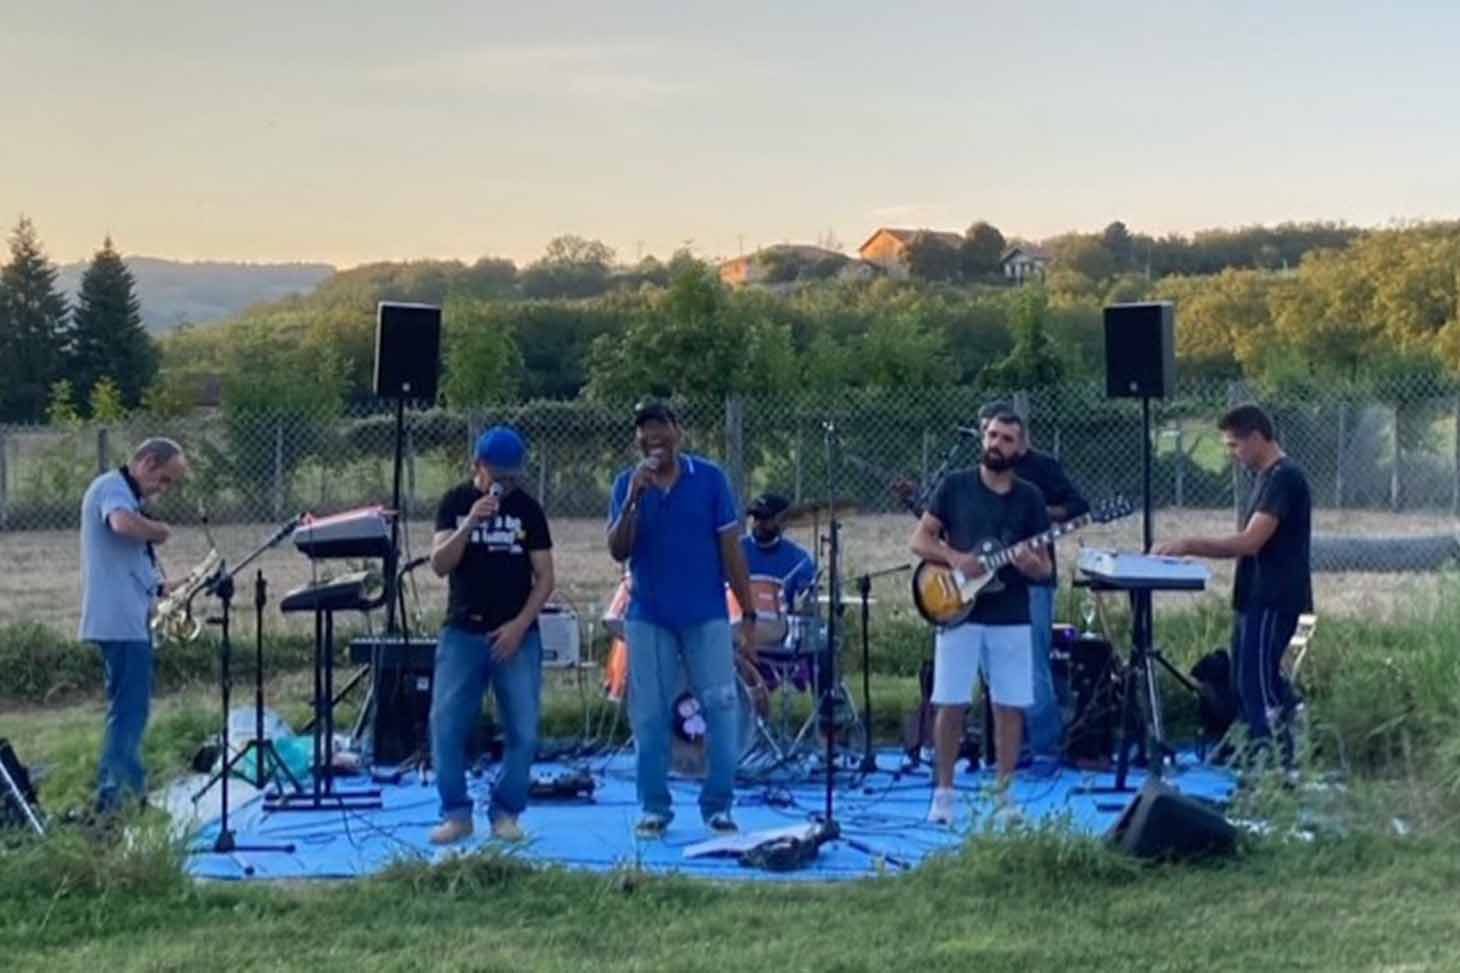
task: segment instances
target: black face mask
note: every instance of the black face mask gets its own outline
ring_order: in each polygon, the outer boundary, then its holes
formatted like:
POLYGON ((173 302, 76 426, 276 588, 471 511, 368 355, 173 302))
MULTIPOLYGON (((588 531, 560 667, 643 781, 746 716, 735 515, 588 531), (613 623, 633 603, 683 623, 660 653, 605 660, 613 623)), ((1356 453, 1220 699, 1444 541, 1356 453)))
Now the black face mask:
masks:
POLYGON ((751 531, 754 541, 761 547, 772 547, 779 542, 782 532, 778 526, 761 527, 753 524, 751 531))

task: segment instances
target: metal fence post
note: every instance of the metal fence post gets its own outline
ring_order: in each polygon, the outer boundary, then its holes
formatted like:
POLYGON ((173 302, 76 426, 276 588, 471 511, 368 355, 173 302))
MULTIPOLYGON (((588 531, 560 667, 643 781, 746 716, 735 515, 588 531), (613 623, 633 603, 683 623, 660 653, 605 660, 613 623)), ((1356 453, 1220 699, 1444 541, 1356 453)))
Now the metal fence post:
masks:
POLYGON ((408 428, 405 432, 405 444, 407 488, 405 502, 405 516, 407 521, 413 518, 416 510, 416 455, 414 441, 413 429, 408 428))
POLYGON ((1335 508, 1343 509, 1345 491, 1344 476, 1344 458, 1346 453, 1347 433, 1346 429, 1347 419, 1347 402, 1340 402, 1338 406, 1337 427, 1337 446, 1335 468, 1335 508))
POLYGON ((1186 459, 1183 446, 1184 430, 1178 425, 1174 431, 1174 443, 1176 454, 1174 461, 1174 499, 1175 507, 1179 509, 1184 508, 1184 469, 1186 459))
MULTIPOLYGON (((1455 430, 1454 434, 1453 449, 1452 494, 1451 511, 1452 517, 1460 513, 1460 396, 1457 396, 1454 403, 1455 430)), ((0 469, 3 469, 3 460, 0 460, 0 469)))
POLYGON ((544 445, 539 451, 539 468, 537 498, 539 504, 546 508, 549 502, 547 492, 549 457, 548 447, 544 445))
POLYGON ((747 500, 744 464, 744 419, 743 400, 735 396, 727 396, 724 403, 725 417, 726 466, 730 479, 733 492, 742 508, 747 500))
POLYGON ((283 452, 284 430, 283 420, 278 420, 276 424, 274 450, 273 486, 272 497, 272 519, 276 522, 282 518, 283 502, 283 452))
POLYGON ((8 529, 8 447, 9 441, 5 434, 4 428, 0 426, 0 530, 8 529))
POLYGON ((796 423, 795 441, 793 448, 794 482, 794 502, 799 505, 803 495, 803 467, 804 445, 804 428, 798 416, 796 423))
POLYGON ((1402 455, 1400 436, 1400 409, 1396 404, 1392 409, 1393 460, 1391 468, 1390 487, 1390 511, 1398 511, 1400 507, 1400 491, 1401 487, 1400 470, 1402 455))
POLYGON ((98 475, 106 473, 110 467, 109 444, 109 429, 103 426, 98 428, 96 444, 97 452, 97 469, 98 475))

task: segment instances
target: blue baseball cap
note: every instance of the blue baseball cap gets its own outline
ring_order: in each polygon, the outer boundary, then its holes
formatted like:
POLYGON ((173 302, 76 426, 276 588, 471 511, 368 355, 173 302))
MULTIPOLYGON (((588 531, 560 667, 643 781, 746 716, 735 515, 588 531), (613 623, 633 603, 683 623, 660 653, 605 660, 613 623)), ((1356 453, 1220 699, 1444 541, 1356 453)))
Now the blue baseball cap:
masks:
POLYGON ((512 474, 520 472, 525 462, 527 447, 521 436, 514 430, 507 426, 499 425, 488 429, 478 438, 475 449, 476 461, 485 465, 496 474, 512 474))

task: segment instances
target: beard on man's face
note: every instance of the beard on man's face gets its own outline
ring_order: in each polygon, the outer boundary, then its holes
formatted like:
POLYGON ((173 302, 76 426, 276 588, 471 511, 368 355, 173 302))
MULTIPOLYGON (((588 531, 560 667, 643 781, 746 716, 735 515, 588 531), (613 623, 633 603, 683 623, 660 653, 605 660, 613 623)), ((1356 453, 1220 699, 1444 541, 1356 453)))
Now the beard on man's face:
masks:
POLYGON ((981 464, 992 472, 1003 472, 1012 468, 1017 461, 1016 457, 986 447, 982 453, 981 464))

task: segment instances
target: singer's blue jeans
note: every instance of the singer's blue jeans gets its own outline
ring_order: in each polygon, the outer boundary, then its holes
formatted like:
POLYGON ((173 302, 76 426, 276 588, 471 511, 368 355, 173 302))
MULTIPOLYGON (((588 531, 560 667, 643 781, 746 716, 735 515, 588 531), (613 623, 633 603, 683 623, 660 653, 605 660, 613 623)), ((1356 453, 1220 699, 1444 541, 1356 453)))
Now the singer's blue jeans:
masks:
POLYGON ((492 660, 489 636, 447 626, 440 632, 435 659, 435 672, 430 718, 432 758, 435 765, 442 818, 471 820, 473 807, 466 786, 467 743, 481 716, 485 686, 492 685, 505 738, 503 763, 491 793, 489 817, 521 815, 527 804, 531 766, 537 750, 540 701, 542 649, 539 629, 535 624, 526 634, 517 652, 505 663, 492 660))
POLYGON ((142 742, 149 715, 153 672, 153 647, 149 641, 101 641, 95 643, 102 655, 105 667, 107 707, 104 735, 97 777, 97 811, 103 814, 118 810, 128 801, 145 797, 145 775, 142 760, 142 742))
POLYGON ((645 813, 673 818, 672 799, 667 785, 674 703, 685 682, 698 701, 706 724, 707 771, 699 801, 702 815, 707 821, 712 815, 731 809, 740 730, 731 631, 728 620, 723 618, 681 628, 670 628, 646 621, 629 620, 624 623, 629 655, 628 711, 636 743, 637 796, 645 813))

